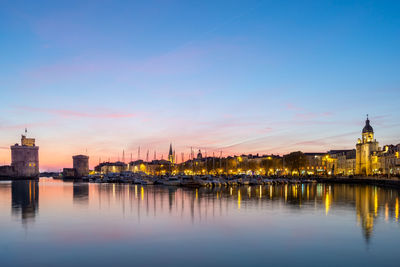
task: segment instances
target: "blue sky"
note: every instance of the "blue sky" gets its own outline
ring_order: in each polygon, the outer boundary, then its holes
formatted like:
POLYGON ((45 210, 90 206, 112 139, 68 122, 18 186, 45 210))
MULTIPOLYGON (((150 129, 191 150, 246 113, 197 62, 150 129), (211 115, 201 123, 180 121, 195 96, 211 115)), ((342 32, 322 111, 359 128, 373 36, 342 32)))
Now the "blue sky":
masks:
POLYGON ((35 136, 40 147, 41 169, 55 169, 72 165, 71 154, 88 152, 93 166, 100 159, 116 159, 123 152, 137 158, 137 147, 142 146, 142 156, 148 149, 152 159, 154 149, 165 158, 171 141, 179 155, 183 152, 186 158, 191 146, 213 153, 222 150, 224 154, 255 153, 284 153, 295 150, 314 151, 354 147, 368 113, 377 138, 381 145, 400 142, 400 114, 399 110, 400 82, 400 2, 396 1, 96 1, 0 1, 0 89, 2 101, 0 107, 0 164, 9 163, 10 158, 9 145, 18 141, 20 134, 26 126, 31 135, 35 136))

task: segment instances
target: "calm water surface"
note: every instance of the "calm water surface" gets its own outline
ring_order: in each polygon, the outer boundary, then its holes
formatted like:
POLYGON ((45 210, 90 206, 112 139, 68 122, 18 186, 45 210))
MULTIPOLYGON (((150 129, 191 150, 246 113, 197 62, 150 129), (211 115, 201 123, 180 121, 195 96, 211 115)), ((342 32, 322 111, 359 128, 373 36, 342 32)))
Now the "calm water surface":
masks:
POLYGON ((398 266, 400 239, 399 206, 399 191, 371 186, 332 185, 316 184, 311 185, 257 186, 235 188, 199 189, 108 184, 95 184, 64 182, 45 178, 38 181, 0 182, 0 252, 1 266, 56 266, 86 265, 93 266, 172 265, 176 266, 231 265, 285 265, 294 264, 298 266, 398 266))

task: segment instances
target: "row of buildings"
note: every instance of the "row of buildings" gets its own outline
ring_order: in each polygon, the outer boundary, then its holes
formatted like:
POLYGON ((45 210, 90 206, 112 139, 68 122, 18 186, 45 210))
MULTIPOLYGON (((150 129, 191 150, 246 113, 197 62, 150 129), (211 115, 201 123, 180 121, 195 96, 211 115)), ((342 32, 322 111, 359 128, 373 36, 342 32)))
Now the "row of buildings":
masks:
POLYGON ((369 119, 367 118, 365 125, 354 149, 340 150, 331 150, 327 152, 308 153, 294 152, 284 156, 274 155, 246 155, 222 157, 204 157, 199 149, 197 157, 193 156, 187 161, 177 164, 175 154, 170 145, 168 160, 155 160, 147 162, 142 160, 132 161, 128 163, 122 162, 105 162, 101 163, 95 167, 95 171, 99 173, 122 172, 126 171, 135 172, 141 172, 153 175, 161 175, 169 173, 182 173, 190 175, 195 174, 199 175, 204 174, 224 174, 228 175, 243 174, 270 175, 334 175, 338 176, 361 175, 365 176, 378 175, 400 175, 400 144, 394 145, 386 145, 381 148, 374 137, 374 132, 369 119))

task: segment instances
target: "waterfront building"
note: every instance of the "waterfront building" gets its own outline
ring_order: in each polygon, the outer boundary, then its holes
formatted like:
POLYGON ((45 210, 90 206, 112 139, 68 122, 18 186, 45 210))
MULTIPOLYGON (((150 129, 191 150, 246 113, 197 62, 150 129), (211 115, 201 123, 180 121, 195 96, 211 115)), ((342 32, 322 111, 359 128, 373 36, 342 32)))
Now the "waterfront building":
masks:
POLYGON ((355 173, 358 175, 371 175, 377 172, 378 168, 378 160, 379 144, 374 137, 374 132, 367 115, 366 123, 362 131, 362 139, 359 138, 356 147, 356 169, 355 173))
POLYGON ((306 166, 302 168, 304 169, 303 174, 314 175, 322 175, 326 173, 327 169, 327 163, 326 165, 327 157, 327 153, 325 152, 307 152, 309 153, 304 153, 304 154, 306 158, 306 166))
POLYGON ((80 177, 87 176, 89 173, 89 157, 85 155, 76 155, 74 156, 73 157, 73 167, 75 170, 75 175, 76 177, 80 177))
POLYGON ((400 144, 396 144, 398 145, 385 145, 380 153, 380 155, 378 161, 379 168, 379 172, 383 174, 395 175, 399 175, 400 173, 400 155, 399 157, 400 149, 400 144))
POLYGON ((100 165, 95 166, 95 172, 104 174, 113 173, 120 173, 126 171, 127 171, 127 164, 123 163, 123 162, 118 161, 116 162, 105 162, 98 164, 100 165))
POLYGON ((331 174, 336 175, 346 176, 347 175, 354 175, 355 173, 356 159, 356 150, 354 149, 350 149, 346 150, 330 150, 328 153, 327 169, 330 170, 331 174))
POLYGON ((73 159, 73 168, 64 168, 62 174, 63 178, 81 178, 88 175, 89 173, 89 157, 85 155, 76 155, 72 157, 73 159))
POLYGON ((74 168, 63 168, 62 175, 63 178, 75 178, 76 174, 76 172, 74 168))
POLYGON ((39 177, 39 157, 38 155, 39 147, 35 145, 35 138, 27 138, 26 135, 21 135, 21 146, 18 143, 10 147, 11 149, 11 165, 13 169, 13 176, 20 178, 35 178, 39 177))

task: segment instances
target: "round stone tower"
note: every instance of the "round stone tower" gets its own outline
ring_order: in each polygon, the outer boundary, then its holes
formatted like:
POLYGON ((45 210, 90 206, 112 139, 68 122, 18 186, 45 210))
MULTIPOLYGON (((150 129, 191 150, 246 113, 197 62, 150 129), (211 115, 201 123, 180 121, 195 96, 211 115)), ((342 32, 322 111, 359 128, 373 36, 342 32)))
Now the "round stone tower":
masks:
POLYGON ((76 177, 80 177, 87 176, 89 173, 89 165, 88 160, 89 162, 89 157, 85 155, 77 155, 73 156, 73 167, 75 170, 75 175, 76 177))

